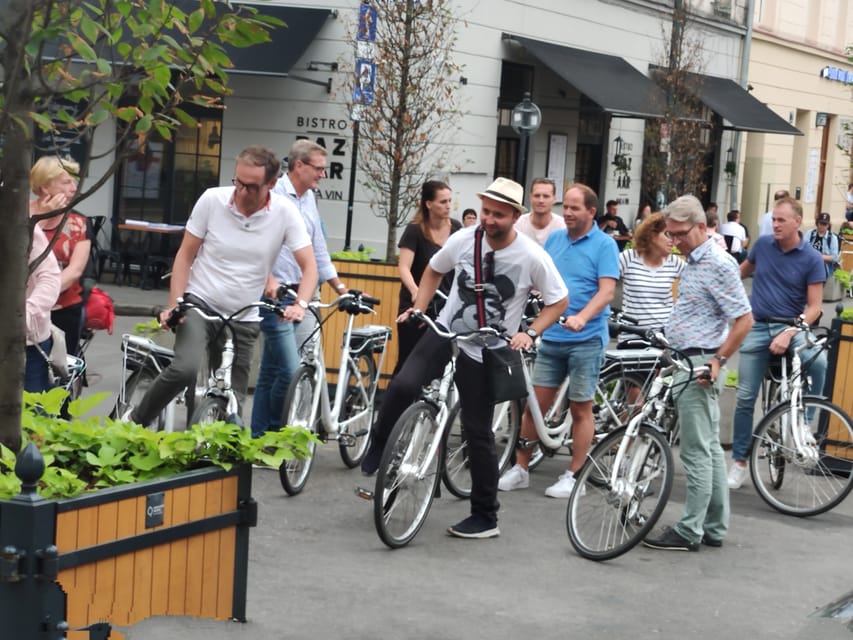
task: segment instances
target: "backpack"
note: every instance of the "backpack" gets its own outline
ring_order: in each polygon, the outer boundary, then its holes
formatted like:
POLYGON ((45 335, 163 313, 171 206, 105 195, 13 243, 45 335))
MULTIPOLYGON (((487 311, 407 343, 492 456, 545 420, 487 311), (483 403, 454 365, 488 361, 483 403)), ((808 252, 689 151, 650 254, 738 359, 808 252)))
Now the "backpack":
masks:
POLYGON ((94 285, 91 290, 85 307, 86 325, 86 329, 99 330, 107 330, 108 334, 112 335, 115 314, 113 301, 108 294, 98 287, 94 285))

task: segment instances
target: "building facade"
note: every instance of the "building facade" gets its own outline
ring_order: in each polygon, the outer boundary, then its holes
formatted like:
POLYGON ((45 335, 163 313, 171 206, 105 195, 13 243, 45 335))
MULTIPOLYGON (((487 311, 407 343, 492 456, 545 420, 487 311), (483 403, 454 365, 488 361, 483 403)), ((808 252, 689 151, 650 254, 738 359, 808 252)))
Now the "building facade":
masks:
MULTIPOLYGON (((632 221, 640 201, 646 123, 663 112, 666 90, 652 81, 653 70, 665 63, 665 50, 671 36, 673 8, 683 0, 540 0, 536 2, 454 0, 459 22, 454 58, 463 67, 456 87, 465 110, 451 152, 452 164, 435 170, 433 177, 447 180, 454 192, 454 215, 479 204, 476 195, 497 175, 520 176, 526 184, 534 177, 548 175, 562 188, 577 180, 591 185, 603 200, 617 199, 621 216, 632 221), (541 126, 524 141, 510 125, 511 111, 527 91, 541 112, 541 126)), ((276 42, 256 55, 239 54, 230 83, 234 93, 226 99, 225 111, 198 112, 200 128, 181 130, 173 142, 155 140, 81 209, 91 214, 108 212, 115 224, 129 218, 179 224, 185 221, 198 194, 207 186, 230 183, 236 153, 250 143, 264 143, 283 155, 300 136, 317 140, 329 150, 329 169, 317 195, 332 251, 343 248, 349 215, 352 249, 360 245, 382 252, 387 224, 372 212, 370 202, 381 196, 361 187, 356 171, 355 190, 349 198, 353 163, 353 129, 348 108, 354 53, 347 36, 357 23, 360 1, 321 0, 311 3, 278 0, 255 6, 281 17, 289 26, 275 34, 276 42)), ((749 80, 762 91, 747 92, 744 65, 752 9, 761 17, 756 28, 771 24, 767 8, 753 7, 753 0, 697 0, 692 3, 691 27, 701 50, 707 132, 703 139, 710 168, 701 199, 726 202, 741 189, 745 205, 759 202, 763 184, 791 181, 779 164, 754 158, 794 152, 796 127, 806 122, 794 100, 776 92, 776 84, 757 80, 750 70, 749 80), (737 164, 736 175, 723 170, 737 164)), ((753 39, 753 58, 772 56, 773 35, 753 39)), ((821 66, 842 65, 838 54, 826 58, 821 66)), ((806 176, 806 167, 792 162, 790 170, 806 176)))
POLYGON ((749 62, 749 83, 755 96, 768 104, 802 132, 803 136, 788 136, 749 134, 741 151, 742 188, 739 200, 745 219, 752 228, 757 217, 770 208, 773 191, 787 189, 804 204, 805 228, 814 226, 813 218, 818 212, 830 212, 836 232, 844 217, 848 185, 851 181, 850 159, 853 107, 850 96, 853 89, 853 64, 849 61, 848 47, 853 41, 853 7, 848 0, 760 0, 755 3, 749 62))

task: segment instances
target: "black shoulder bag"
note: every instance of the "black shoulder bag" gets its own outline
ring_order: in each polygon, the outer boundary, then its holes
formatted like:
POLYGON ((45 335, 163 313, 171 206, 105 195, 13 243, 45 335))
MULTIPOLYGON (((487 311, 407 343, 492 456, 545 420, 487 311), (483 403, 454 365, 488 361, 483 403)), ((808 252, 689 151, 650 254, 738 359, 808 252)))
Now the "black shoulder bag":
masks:
MULTIPOLYGON (((512 349, 507 345, 494 348, 483 347, 482 354, 487 391, 493 404, 521 398, 527 396, 527 387, 523 369, 524 365, 521 352, 512 349)), ((478 324, 481 329, 486 326, 485 302, 483 298, 482 243, 483 231, 482 227, 478 227, 475 233, 474 264, 475 290, 477 298, 477 313, 478 324)))

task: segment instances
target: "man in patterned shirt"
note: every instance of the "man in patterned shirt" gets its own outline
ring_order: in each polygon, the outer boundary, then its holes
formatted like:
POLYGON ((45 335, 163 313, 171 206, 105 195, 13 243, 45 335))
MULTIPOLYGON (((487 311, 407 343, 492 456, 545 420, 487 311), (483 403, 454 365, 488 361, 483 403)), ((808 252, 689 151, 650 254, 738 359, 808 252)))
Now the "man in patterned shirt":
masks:
POLYGON ((671 346, 690 356, 694 367, 708 361, 711 376, 694 378, 691 374, 679 371, 674 377, 676 404, 680 420, 680 456, 685 471, 687 488, 683 516, 675 526, 665 530, 660 537, 645 539, 644 544, 652 549, 697 551, 701 543, 715 547, 721 546, 728 527, 729 499, 724 455, 719 440, 719 375, 728 358, 736 351, 753 324, 750 304, 744 289, 736 261, 707 236, 706 217, 699 199, 688 195, 676 199, 664 212, 668 233, 676 246, 687 259, 687 265, 682 274, 678 296, 665 331, 671 346))

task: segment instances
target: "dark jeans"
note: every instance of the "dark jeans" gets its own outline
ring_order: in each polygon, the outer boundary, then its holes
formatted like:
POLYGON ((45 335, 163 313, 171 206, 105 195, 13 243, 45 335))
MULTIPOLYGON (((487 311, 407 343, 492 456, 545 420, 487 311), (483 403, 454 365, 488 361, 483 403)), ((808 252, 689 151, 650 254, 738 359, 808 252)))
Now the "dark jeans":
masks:
MULTIPOLYGON (((456 362, 455 380, 460 396, 462 427, 466 435, 472 483, 471 502, 471 513, 482 515, 496 522, 499 505, 497 498, 498 471, 496 451, 492 429, 494 405, 486 399, 487 393, 482 364, 461 353, 456 362)), ((445 366, 451 356, 450 342, 428 331, 417 343, 398 374, 393 379, 384 397, 382 405, 374 430, 374 446, 383 448, 398 418, 412 404, 416 401, 423 387, 432 380, 441 376, 445 366)))
MULTIPOLYGON (((39 392, 46 391, 52 388, 48 369, 49 365, 42 354, 41 355, 33 344, 26 347, 24 390, 30 392, 39 392)), ((52 339, 50 337, 39 345, 44 352, 49 354, 52 348, 52 339)))

